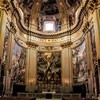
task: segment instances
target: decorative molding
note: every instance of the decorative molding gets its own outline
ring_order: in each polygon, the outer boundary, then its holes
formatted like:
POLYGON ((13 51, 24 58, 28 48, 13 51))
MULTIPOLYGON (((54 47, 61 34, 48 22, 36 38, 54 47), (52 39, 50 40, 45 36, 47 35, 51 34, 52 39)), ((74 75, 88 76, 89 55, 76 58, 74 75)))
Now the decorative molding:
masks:
POLYGON ((96 8, 97 10, 100 4, 96 1, 93 0, 89 2, 89 8, 93 13, 96 8))
POLYGON ((0 10, 4 10, 7 14, 7 10, 8 11, 11 9, 10 4, 8 1, 6 1, 3 3, 1 2, 0 6, 0 10))
POLYGON ((10 22, 10 30, 14 35, 16 33, 16 29, 13 22, 10 22))
POLYGON ((68 42, 61 44, 62 49, 63 48, 67 48, 69 47, 74 43, 72 41, 68 41, 68 42))
POLYGON ((28 41, 26 43, 28 47, 32 48, 36 48, 35 49, 39 46, 38 45, 32 42, 28 41))
POLYGON ((49 51, 52 50, 53 50, 53 46, 45 46, 45 49, 49 51))

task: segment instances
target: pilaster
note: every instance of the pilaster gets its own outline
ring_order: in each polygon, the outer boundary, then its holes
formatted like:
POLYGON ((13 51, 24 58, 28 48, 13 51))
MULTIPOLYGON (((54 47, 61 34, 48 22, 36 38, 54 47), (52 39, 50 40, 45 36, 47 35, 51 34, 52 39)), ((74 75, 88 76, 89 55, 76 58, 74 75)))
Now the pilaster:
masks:
POLYGON ((36 50, 32 48, 28 48, 27 50, 26 63, 26 91, 30 91, 30 92, 34 90, 34 88, 36 85, 36 70, 37 70, 36 66, 37 60, 36 62, 37 56, 37 51, 36 50))
POLYGON ((70 47, 66 48, 65 47, 62 51, 62 86, 64 86, 64 91, 67 92, 71 92, 72 90, 72 51, 70 47))

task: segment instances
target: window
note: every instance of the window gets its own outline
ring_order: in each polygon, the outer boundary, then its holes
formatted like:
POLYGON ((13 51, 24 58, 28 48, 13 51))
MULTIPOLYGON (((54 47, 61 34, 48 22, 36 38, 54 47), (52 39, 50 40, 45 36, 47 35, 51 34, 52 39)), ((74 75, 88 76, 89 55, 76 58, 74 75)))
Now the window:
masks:
POLYGON ((55 30, 55 22, 53 21, 45 21, 43 27, 43 31, 46 32, 54 32, 55 30))

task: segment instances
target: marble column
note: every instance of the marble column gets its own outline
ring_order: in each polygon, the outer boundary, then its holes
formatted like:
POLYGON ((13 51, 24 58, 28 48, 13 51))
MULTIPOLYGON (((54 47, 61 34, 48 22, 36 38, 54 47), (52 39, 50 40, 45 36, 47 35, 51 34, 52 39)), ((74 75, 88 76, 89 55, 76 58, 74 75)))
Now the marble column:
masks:
MULTIPOLYGON (((99 30, 100 26, 100 9, 96 9, 93 14, 93 18, 94 26, 95 37, 96 47, 97 55, 97 59, 100 59, 100 28, 99 30)), ((100 70, 98 70, 99 82, 99 88, 98 86, 99 90, 99 94, 100 92, 100 70)), ((99 0, 97 1, 100 2, 99 0)), ((99 6, 100 6, 100 5, 99 4, 99 6)), ((100 65, 99 64, 99 66, 100 66, 100 65)))
POLYGON ((100 59, 100 28, 99 30, 100 26, 100 9, 98 9, 94 11, 93 16, 93 20, 94 28, 95 36, 96 48, 97 54, 97 58, 100 59))
POLYGON ((30 92, 34 90, 34 87, 36 87, 36 68, 37 70, 36 65, 37 51, 35 49, 29 48, 27 50, 26 65, 26 91, 29 91, 30 92))
POLYGON ((73 91, 72 90, 72 75, 73 77, 72 68, 72 51, 70 47, 66 48, 65 47, 62 51, 62 91, 69 92, 73 91))
POLYGON ((7 16, 5 11, 1 10, 0 11, 0 58, 2 58, 3 52, 4 40, 5 33, 6 23, 7 16))
POLYGON ((93 79, 94 71, 92 57, 92 51, 91 47, 92 49, 91 45, 90 34, 90 32, 88 32, 85 37, 86 47, 87 63, 87 68, 89 76, 88 77, 88 84, 89 88, 88 86, 89 92, 89 93, 93 93, 93 79))

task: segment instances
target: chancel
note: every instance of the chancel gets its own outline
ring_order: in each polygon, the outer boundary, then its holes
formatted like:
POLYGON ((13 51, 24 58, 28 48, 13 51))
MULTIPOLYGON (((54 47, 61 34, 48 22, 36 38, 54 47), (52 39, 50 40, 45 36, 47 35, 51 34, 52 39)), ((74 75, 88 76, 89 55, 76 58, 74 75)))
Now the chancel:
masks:
POLYGON ((99 100, 100 98, 100 39, 100 0, 0 0, 0 100, 59 100, 99 100))

